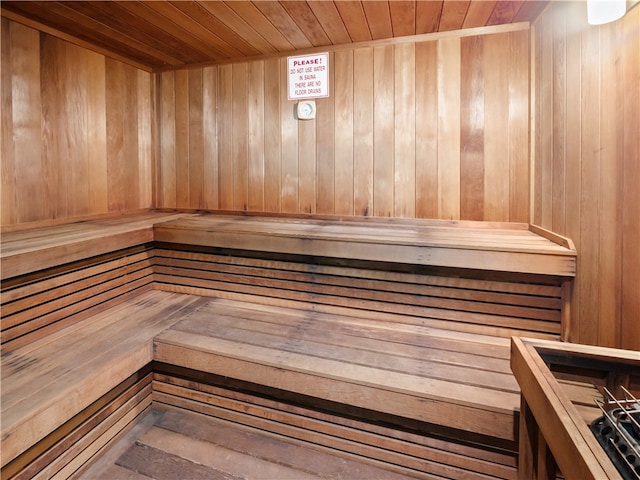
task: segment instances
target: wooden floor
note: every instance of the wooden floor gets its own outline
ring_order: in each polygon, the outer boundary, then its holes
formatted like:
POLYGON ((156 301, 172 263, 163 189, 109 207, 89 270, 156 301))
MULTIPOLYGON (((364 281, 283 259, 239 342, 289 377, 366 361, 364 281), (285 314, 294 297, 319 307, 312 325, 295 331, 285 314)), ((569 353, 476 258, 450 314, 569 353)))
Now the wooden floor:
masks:
POLYGON ((355 457, 327 451, 321 447, 191 412, 167 407, 155 406, 137 425, 105 452, 96 463, 81 475, 81 480, 96 479, 114 480, 137 479, 231 479, 300 480, 317 478, 332 479, 400 480, 410 478, 387 469, 382 465, 376 467, 355 457))

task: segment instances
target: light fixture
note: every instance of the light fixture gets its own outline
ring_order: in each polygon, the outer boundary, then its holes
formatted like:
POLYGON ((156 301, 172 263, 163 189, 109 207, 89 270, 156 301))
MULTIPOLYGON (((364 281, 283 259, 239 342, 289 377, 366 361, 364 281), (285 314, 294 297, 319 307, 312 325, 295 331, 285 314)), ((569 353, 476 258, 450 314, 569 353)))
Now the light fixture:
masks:
POLYGON ((587 15, 588 23, 592 25, 598 25, 612 22, 624 16, 626 12, 627 4, 627 0, 587 0, 587 15))

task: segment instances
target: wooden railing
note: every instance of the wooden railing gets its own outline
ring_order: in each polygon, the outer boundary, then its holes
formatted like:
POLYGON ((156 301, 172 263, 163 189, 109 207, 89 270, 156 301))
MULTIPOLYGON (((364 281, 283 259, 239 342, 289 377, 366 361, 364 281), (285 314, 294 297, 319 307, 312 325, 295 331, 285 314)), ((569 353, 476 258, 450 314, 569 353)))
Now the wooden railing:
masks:
POLYGON ((562 378, 569 379, 574 383, 604 387, 615 393, 621 385, 633 392, 640 392, 640 352, 572 344, 542 340, 529 340, 513 337, 512 341, 511 364, 513 372, 521 388, 521 399, 519 445, 519 478, 523 480, 556 478, 557 473, 561 472, 567 480, 590 480, 621 479, 620 475, 588 427, 589 421, 599 414, 599 410, 571 402, 564 386, 557 380, 562 378))

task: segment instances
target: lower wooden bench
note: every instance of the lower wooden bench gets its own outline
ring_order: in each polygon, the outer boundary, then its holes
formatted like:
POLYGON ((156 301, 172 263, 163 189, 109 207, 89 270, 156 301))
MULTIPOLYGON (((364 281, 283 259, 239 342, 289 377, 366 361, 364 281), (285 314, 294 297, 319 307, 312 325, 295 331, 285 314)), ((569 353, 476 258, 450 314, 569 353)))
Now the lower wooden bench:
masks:
MULTIPOLYGON (((42 478, 48 478, 67 464, 76 465, 71 459, 95 454, 110 438, 106 432, 115 425, 122 429, 136 417, 130 411, 139 412, 151 404, 151 384, 152 338, 181 318, 183 312, 201 300, 197 297, 154 291, 149 291, 93 316, 89 319, 33 343, 2 353, 2 441, 1 445, 2 477, 29 478, 43 467, 42 478), (121 409, 117 408, 133 387, 132 401, 121 409), (127 418, 122 425, 121 418, 127 418)), ((68 467, 59 478, 65 478, 74 471, 68 467)))
POLYGON ((325 441, 329 447, 400 464, 399 469, 420 474, 434 471, 456 476, 470 473, 512 479, 515 471, 514 431, 519 392, 509 371, 509 344, 507 339, 302 310, 150 290, 77 324, 2 355, 2 478, 68 478, 84 468, 155 401, 225 419, 236 408, 231 420, 317 442, 325 441))
POLYGON ((505 339, 394 323, 267 306, 212 298, 174 326, 158 335, 154 341, 154 357, 156 361, 347 405, 509 441, 516 441, 515 413, 519 405, 519 391, 509 368, 509 340, 505 339))

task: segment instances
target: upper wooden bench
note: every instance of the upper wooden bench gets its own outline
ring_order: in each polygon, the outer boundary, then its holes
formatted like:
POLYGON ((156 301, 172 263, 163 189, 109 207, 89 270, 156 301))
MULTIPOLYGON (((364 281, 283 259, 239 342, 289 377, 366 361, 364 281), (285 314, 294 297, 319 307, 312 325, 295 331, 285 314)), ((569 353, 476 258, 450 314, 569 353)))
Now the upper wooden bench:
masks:
POLYGON ((85 260, 95 256, 149 243, 154 240, 153 224, 163 222, 184 216, 184 214, 153 212, 139 214, 100 218, 64 224, 22 229, 3 229, 0 247, 0 273, 2 281, 15 277, 76 261, 85 260))
POLYGON ((221 215, 197 215, 158 224, 155 228, 155 240, 161 242, 301 255, 440 267, 572 277, 576 273, 575 248, 570 240, 543 229, 523 223, 385 219, 324 219, 221 215))
POLYGON ((570 285, 575 272, 576 253, 570 241, 554 234, 525 224, 402 220, 348 220, 220 215, 196 215, 155 225, 154 286, 160 289, 307 309, 312 308, 330 313, 369 315, 397 315, 398 321, 475 333, 508 337, 512 335, 563 337, 568 324, 570 285))

